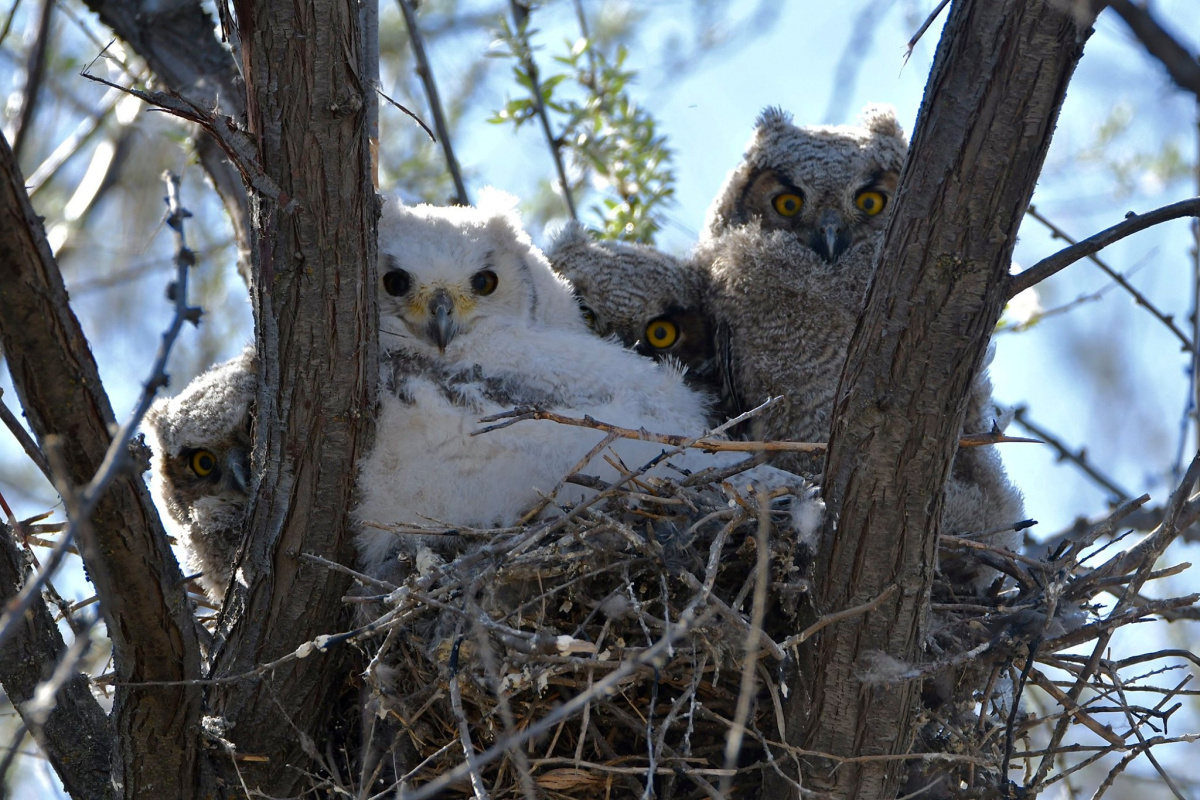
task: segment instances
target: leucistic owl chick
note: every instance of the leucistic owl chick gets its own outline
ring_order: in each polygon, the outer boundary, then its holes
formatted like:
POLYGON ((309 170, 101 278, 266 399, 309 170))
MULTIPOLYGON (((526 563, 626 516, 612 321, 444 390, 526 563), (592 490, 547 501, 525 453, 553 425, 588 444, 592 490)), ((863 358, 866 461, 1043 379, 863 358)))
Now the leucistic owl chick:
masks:
POLYGON ((184 546, 190 569, 201 573, 199 580, 209 598, 220 603, 230 582, 233 560, 241 539, 250 476, 251 424, 258 377, 254 349, 248 346, 242 354, 197 376, 176 396, 157 400, 147 412, 143 425, 152 446, 151 490, 164 517, 167 530, 184 546))
POLYGON ((613 336, 639 354, 659 360, 673 359, 686 368, 685 379, 696 388, 717 389, 712 325, 703 305, 708 273, 646 245, 594 240, 580 224, 571 222, 554 238, 546 254, 554 271, 571 282, 591 327, 602 336, 613 336))
MULTIPOLYGON (((696 435, 706 430, 707 398, 684 385, 679 369, 641 357, 610 340, 596 337, 585 324, 568 283, 554 274, 544 256, 531 244, 509 204, 485 194, 479 208, 405 207, 391 200, 385 204, 379 227, 380 279, 381 401, 375 446, 359 470, 360 503, 354 514, 361 520, 389 523, 430 523, 484 527, 511 525, 555 487, 605 438, 601 431, 530 420, 479 435, 480 418, 526 405, 577 417, 586 415, 624 427, 696 435)), ((361 570, 386 576, 391 554, 424 543, 364 526, 358 538, 361 570)), ((607 449, 633 469, 661 454, 663 445, 620 438, 607 449)), ((738 456, 690 451, 670 462, 689 471, 740 461, 738 456)), ((619 474, 598 456, 580 471, 608 481, 619 474)), ((582 498, 587 490, 568 483, 555 494, 555 502, 568 503, 582 498)))

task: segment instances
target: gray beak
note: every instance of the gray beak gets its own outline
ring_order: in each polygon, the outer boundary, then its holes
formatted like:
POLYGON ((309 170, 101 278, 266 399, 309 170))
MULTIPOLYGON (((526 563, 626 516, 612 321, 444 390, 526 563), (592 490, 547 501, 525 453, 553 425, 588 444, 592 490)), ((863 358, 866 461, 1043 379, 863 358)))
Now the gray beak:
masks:
POLYGON ((241 447, 232 447, 228 452, 223 477, 228 488, 236 491, 242 495, 248 496, 249 474, 249 452, 241 447))
POLYGON ((839 240, 842 230, 841 219, 833 209, 826 209, 821 218, 819 224, 824 246, 824 255, 828 261, 833 262, 845 247, 840 245, 839 240))
POLYGON ((431 300, 429 310, 432 317, 428 325, 428 335, 437 345, 440 352, 444 352, 446 347, 456 334, 457 326, 451 316, 453 309, 453 301, 447 290, 439 289, 431 300))

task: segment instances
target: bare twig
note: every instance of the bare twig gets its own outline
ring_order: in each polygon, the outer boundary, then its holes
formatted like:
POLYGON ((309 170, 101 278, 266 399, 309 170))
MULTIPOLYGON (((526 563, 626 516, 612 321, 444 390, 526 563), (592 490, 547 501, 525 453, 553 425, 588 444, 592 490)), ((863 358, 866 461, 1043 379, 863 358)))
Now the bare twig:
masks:
POLYGON ((1174 82, 1181 88, 1194 94, 1200 99, 1200 63, 1197 59, 1197 55, 1192 53, 1156 20, 1146 5, 1136 4, 1130 0, 1109 0, 1108 4, 1126 23, 1148 53, 1164 66, 1174 82))
POLYGON ((1068 461, 1076 465, 1082 472, 1107 491, 1118 502, 1124 503, 1131 498, 1132 494, 1119 485, 1115 481, 1104 474, 1088 460, 1086 449, 1082 447, 1075 453, 1061 440, 1046 429, 1034 424, 1028 417, 1028 407, 1019 405, 1014 411, 1014 421, 1053 448, 1058 452, 1060 461, 1068 461))
POLYGON ((434 76, 428 60, 412 0, 397 0, 405 19, 416 64, 416 71, 424 87, 448 169, 454 181, 457 203, 465 206, 470 204, 460 168, 454 153, 448 126, 434 76))
MULTIPOLYGON (((759 495, 759 516, 756 537, 756 561, 754 575, 754 591, 750 626, 746 636, 745 653, 733 725, 726 737, 724 757, 724 769, 734 771, 749 717, 751 704, 756 688, 755 673, 758 661, 759 641, 763 636, 762 628, 767 602, 767 583, 769 575, 769 502, 764 496, 759 495)), ((720 780, 719 790, 722 795, 728 796, 732 787, 732 775, 726 775, 720 780)))
POLYGON ((117 89, 110 89, 101 100, 96 111, 81 121, 72 133, 58 145, 55 149, 34 171, 27 180, 27 191, 31 198, 37 195, 69 158, 73 155, 93 136, 116 105, 123 92, 117 89))
POLYGON ((465 761, 475 800, 490 800, 474 756, 474 746, 471 741, 469 724, 463 710, 459 680, 457 672, 459 649, 462 640, 461 625, 451 653, 449 679, 451 704, 458 726, 461 744, 463 748, 465 761))
POLYGON ((563 158, 561 140, 553 133, 547 110, 545 106, 538 70, 528 38, 528 24, 530 16, 530 8, 526 0, 509 0, 515 25, 514 36, 520 40, 519 52, 516 53, 524 67, 530 83, 530 94, 538 115, 546 141, 551 151, 566 205, 573 221, 578 218, 563 158))
POLYGON ((906 46, 905 61, 910 57, 920 39, 950 2, 950 0, 940 0, 939 4, 930 13, 922 24, 910 39, 906 46))
MULTIPOLYGON (((18 442, 28 457, 49 481, 53 481, 50 469, 41 450, 10 409, 0 400, 0 419, 18 442)), ((3 390, 0 388, 0 399, 3 395, 3 390)))
POLYGON ((1144 307, 1169 328, 1189 351, 1194 347, 1193 343, 1168 314, 1163 313, 1121 275, 1094 255, 1101 249, 1134 233, 1172 219, 1200 216, 1200 197, 1175 203, 1140 215, 1130 212, 1124 221, 1081 241, 1074 240, 1061 229, 1030 205, 1027 213, 1052 231, 1055 237, 1070 242, 1070 246, 1010 278, 1007 299, 1011 298, 1083 258, 1089 258, 1134 297, 1138 304, 1144 307))
POLYGON ((179 204, 179 177, 168 173, 165 177, 167 186, 168 224, 177 233, 176 280, 170 288, 169 295, 175 306, 175 313, 170 324, 164 333, 148 380, 144 385, 137 404, 113 438, 95 475, 81 490, 76 491, 60 478, 55 483, 68 507, 68 525, 44 567, 33 580, 29 581, 0 619, 0 643, 4 642, 16 627, 31 603, 39 596, 42 586, 56 570, 75 539, 80 525, 85 524, 106 488, 124 470, 129 458, 129 442, 153 400, 158 389, 167 383, 165 368, 171 349, 185 322, 198 324, 201 310, 187 305, 188 270, 194 263, 194 256, 187 247, 183 231, 183 220, 191 214, 179 204))
POLYGON ((262 168, 258 161, 257 146, 247 134, 235 126, 233 120, 224 115, 215 113, 174 92, 164 91, 145 91, 121 86, 86 72, 80 72, 82 77, 128 93, 159 109, 172 115, 195 123, 211 135, 229 157, 230 162, 240 171, 245 181, 261 194, 277 203, 284 212, 292 214, 299 202, 285 193, 262 168))
POLYGON ((20 158, 33 125, 41 89, 46 73, 47 53, 52 32, 51 22, 55 4, 54 0, 43 0, 34 42, 29 54, 26 66, 26 80, 21 92, 21 103, 12 142, 12 149, 16 158, 20 158))
POLYGON ((436 142, 437 138, 434 133, 420 117, 420 116, 402 104, 392 98, 380 90, 379 94, 393 106, 417 122, 424 132, 429 136, 430 140, 436 142))

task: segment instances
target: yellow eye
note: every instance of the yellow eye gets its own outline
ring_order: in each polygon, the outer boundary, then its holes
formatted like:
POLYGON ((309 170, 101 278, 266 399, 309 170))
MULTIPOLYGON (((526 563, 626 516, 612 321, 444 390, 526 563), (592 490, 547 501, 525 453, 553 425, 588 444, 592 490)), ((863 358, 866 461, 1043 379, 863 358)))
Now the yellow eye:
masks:
POLYGON ((206 477, 212 473, 216 468, 217 462, 215 455, 211 452, 207 450, 198 450, 191 456, 190 463, 191 469, 200 477, 206 477))
POLYGON ((671 347, 678 340, 678 328, 674 323, 664 317, 650 321, 645 330, 646 342, 657 349, 665 349, 671 347))
POLYGON ((498 277, 493 271, 487 270, 479 272, 472 276, 471 281, 471 286, 477 295, 486 296, 494 292, 498 284, 498 277))
POLYGON ((884 208, 886 204, 886 198, 881 192, 873 190, 866 190, 858 194, 855 201, 857 208, 870 216, 874 216, 880 213, 884 208))
POLYGON ((582 303, 579 303, 580 308, 583 319, 590 329, 596 330, 597 326, 597 318, 593 310, 582 303))
POLYGON ((774 209, 781 215, 787 217, 792 217, 799 213, 803 205, 803 198, 798 194, 789 192, 785 192, 778 195, 772 200, 774 209))

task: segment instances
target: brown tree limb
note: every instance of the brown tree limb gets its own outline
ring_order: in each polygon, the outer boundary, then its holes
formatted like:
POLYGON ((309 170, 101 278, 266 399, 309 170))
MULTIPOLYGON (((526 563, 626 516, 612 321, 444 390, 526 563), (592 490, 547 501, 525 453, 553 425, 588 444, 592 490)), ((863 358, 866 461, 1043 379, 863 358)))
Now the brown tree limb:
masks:
POLYGON ((816 565, 816 612, 825 613, 862 603, 894 582, 901 587, 896 599, 872 613, 831 626, 816 637, 789 703, 788 743, 834 755, 833 761, 809 760, 802 785, 837 798, 894 798, 902 769, 891 757, 905 755, 910 745, 918 689, 915 683, 867 687, 856 676, 865 655, 879 651, 905 663, 916 663, 933 574, 943 489, 964 413, 964 402, 1004 302, 1008 269, 1018 227, 1038 177, 1066 89, 1090 29, 1061 4, 1039 0, 958 0, 951 8, 926 91, 895 206, 877 260, 889 268, 876 271, 839 388, 823 490, 828 509, 816 565), (840 759, 874 757, 860 763, 840 759))
MULTIPOLYGON (((245 90, 233 59, 215 35, 213 21, 196 0, 173 0, 164 4, 142 0, 84 0, 87 6, 146 62, 162 86, 178 94, 197 106, 228 120, 232 127, 243 126, 246 112, 245 90)), ((230 218, 239 253, 239 268, 245 281, 249 281, 250 225, 248 200, 245 187, 218 142, 209 136, 198 135, 194 143, 201 164, 215 187, 230 218)))
POLYGON ((1179 87, 1200 97, 1200 60, 1159 23, 1144 4, 1139 6, 1130 0, 1108 0, 1108 4, 1124 21, 1149 54, 1163 65, 1172 79, 1179 87))
MULTIPOLYGON (((79 673, 66 682, 56 696, 57 703, 42 726, 41 740, 46 754, 69 795, 78 798, 111 798, 110 774, 112 753, 108 721, 105 713, 91 693, 90 682, 86 675, 79 673)), ((40 683, 50 676, 67 649, 49 608, 39 597, 23 619, 12 639, 0 651, 0 682, 14 707, 24 717, 23 704, 33 698, 40 683)), ((6 604, 16 596, 27 577, 28 565, 9 528, 0 524, 0 600, 6 604)))
MULTIPOLYGON (((255 191, 251 199, 256 239, 252 287, 259 368, 253 471, 257 485, 238 568, 245 581, 234 582, 218 625, 212 676, 218 679, 252 672, 259 664, 281 658, 319 635, 347 629, 342 601, 350 578, 298 557, 302 553, 349 565, 355 558, 349 512, 354 495, 355 459, 369 447, 378 374, 376 284, 376 221, 379 211, 373 184, 366 93, 376 91, 378 76, 370 74, 357 7, 334 0, 264 0, 234 4, 248 91, 248 133, 259 154, 261 169, 295 204, 292 214, 255 191)), ((229 786, 242 781, 253 791, 276 797, 297 795, 311 757, 305 742, 321 743, 349 665, 348 648, 337 648, 282 663, 262 679, 223 683, 209 690, 210 707, 230 723, 228 737, 241 753, 269 754, 269 760, 249 761, 213 756, 218 775, 229 786)))
MULTIPOLYGON (((143 692, 135 686, 142 681, 178 681, 199 677, 199 647, 180 572, 140 475, 123 472, 99 500, 80 536, 85 565, 97 592, 113 646, 114 669, 120 682, 113 706, 113 728, 119 740, 112 778, 127 796, 194 796, 201 694, 194 687, 178 686, 143 692)), ((93 479, 108 453, 114 416, 81 328, 68 303, 62 278, 50 252, 40 220, 27 199, 21 175, 6 142, 0 139, 0 300, 0 342, 29 425, 45 452, 47 440, 57 438, 64 471, 58 480, 80 487, 93 479)))
POLYGON ((1042 281, 1074 263, 1095 253, 1116 242, 1133 234, 1163 222, 1184 217, 1200 217, 1200 198, 1192 198, 1141 214, 1129 213, 1125 220, 1066 248, 1038 262, 1029 268, 1010 278, 1006 299, 1010 299, 1026 289, 1042 281))

